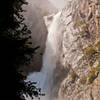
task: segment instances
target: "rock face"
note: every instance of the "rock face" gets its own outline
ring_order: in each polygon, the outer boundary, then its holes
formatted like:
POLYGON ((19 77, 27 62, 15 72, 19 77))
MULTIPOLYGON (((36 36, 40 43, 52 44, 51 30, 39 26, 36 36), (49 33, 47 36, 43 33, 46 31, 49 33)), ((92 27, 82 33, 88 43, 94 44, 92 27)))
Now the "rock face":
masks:
POLYGON ((60 53, 56 68, 54 72, 54 78, 52 90, 52 96, 60 98, 60 100, 100 100, 100 73, 99 75, 100 69, 100 0, 71 0, 62 11, 62 14, 60 20, 61 25, 63 28, 62 36, 63 36, 62 46, 60 49, 60 53))

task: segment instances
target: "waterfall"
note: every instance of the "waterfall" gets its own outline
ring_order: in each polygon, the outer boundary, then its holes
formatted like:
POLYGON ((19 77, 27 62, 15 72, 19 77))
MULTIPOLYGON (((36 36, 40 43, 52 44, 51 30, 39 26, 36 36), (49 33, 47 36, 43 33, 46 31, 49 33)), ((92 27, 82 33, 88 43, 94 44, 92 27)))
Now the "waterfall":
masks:
POLYGON ((57 55, 58 49, 58 47, 57 40, 58 42, 57 38, 58 36, 57 31, 58 31, 57 29, 58 25, 58 21, 60 17, 61 13, 60 11, 59 13, 57 13, 54 17, 53 21, 49 29, 48 37, 47 38, 45 51, 43 57, 43 66, 40 72, 35 72, 29 75, 27 79, 28 80, 32 81, 36 81, 37 83, 37 87, 41 88, 42 90, 46 95, 47 96, 43 97, 43 100, 49 100, 49 95, 51 90, 50 89, 51 85, 52 87, 52 77, 54 69, 56 66, 57 55))

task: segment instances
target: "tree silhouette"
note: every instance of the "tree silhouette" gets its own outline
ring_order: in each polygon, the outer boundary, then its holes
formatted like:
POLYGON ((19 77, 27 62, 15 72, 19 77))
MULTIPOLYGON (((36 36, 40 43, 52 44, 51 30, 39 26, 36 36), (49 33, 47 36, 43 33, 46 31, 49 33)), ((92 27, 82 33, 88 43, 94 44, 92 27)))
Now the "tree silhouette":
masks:
MULTIPOLYGON (((22 65, 27 65, 30 63, 31 59, 34 55, 35 50, 39 47, 33 48, 32 47, 31 36, 31 32, 27 27, 23 21, 24 21, 24 18, 22 14, 21 14, 24 10, 22 9, 22 5, 25 4, 29 4, 24 0, 5 0, 7 1, 2 0, 2 3, 0 3, 0 39, 0 63, 1 69, 2 67, 1 74, 3 71, 4 75, 2 73, 1 83, 4 84, 0 86, 4 87, 1 89, 5 90, 5 89, 7 90, 1 93, 8 94, 9 94, 7 98, 7 99, 11 100, 22 100, 21 96, 24 94, 28 95, 33 98, 34 96, 37 97, 38 97, 43 94, 41 94, 41 89, 38 89, 35 85, 35 83, 29 82, 24 82, 25 76, 22 75, 22 73, 18 72, 19 67, 22 65)), ((5 98, 6 96, 2 97, 5 98)))

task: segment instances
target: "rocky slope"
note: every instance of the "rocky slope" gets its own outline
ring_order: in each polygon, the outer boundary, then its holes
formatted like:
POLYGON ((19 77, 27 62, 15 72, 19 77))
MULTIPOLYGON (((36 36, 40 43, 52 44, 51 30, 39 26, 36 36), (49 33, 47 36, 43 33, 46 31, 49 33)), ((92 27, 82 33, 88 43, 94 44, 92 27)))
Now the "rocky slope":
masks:
POLYGON ((52 90, 52 96, 57 97, 64 100, 100 100, 100 73, 99 75, 100 69, 100 0, 71 0, 66 6, 63 10, 61 16, 60 20, 61 26, 63 26, 62 38, 63 38, 62 44, 59 50, 60 50, 60 54, 59 59, 57 63, 57 66, 54 72, 54 78, 52 90))

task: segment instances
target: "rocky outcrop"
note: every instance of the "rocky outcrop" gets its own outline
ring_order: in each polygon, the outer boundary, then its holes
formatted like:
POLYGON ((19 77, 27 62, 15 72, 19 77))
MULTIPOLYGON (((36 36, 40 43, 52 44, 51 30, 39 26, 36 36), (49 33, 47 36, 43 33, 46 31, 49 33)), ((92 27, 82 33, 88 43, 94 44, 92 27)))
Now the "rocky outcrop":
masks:
POLYGON ((62 35, 63 37, 62 46, 60 50, 60 54, 59 59, 57 63, 57 66, 54 72, 54 81, 52 91, 52 96, 55 96, 61 99, 62 100, 100 100, 100 73, 99 75, 100 69, 100 1, 98 0, 71 0, 66 6, 63 10, 62 13, 60 20, 61 25, 63 26, 63 30, 62 35), (62 74, 61 72, 62 70, 62 74))

